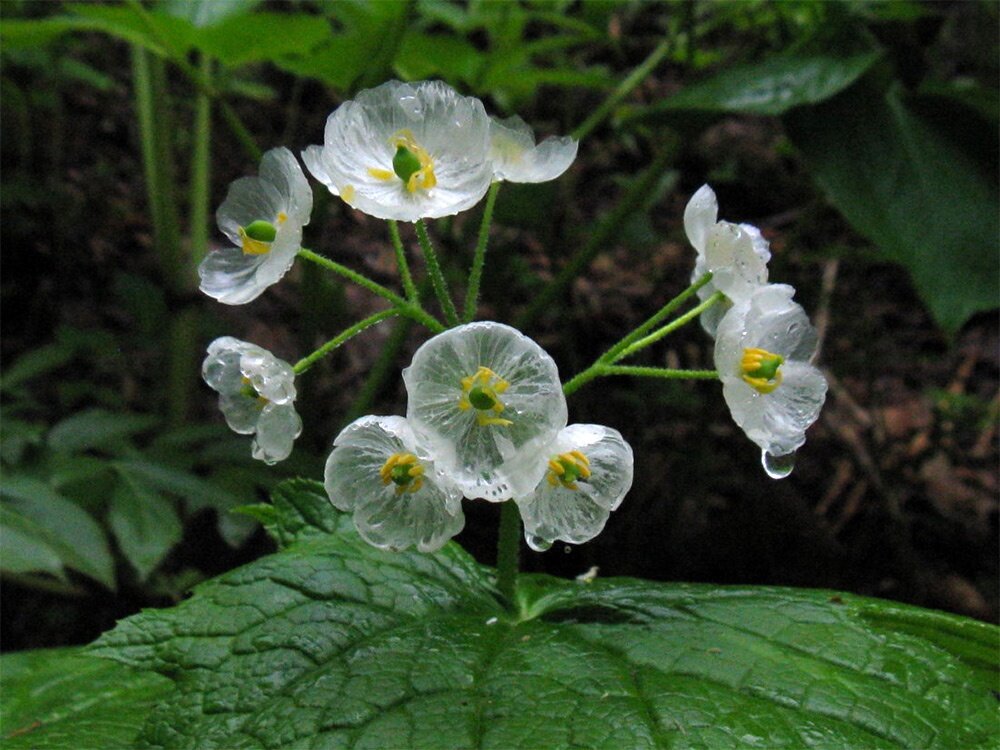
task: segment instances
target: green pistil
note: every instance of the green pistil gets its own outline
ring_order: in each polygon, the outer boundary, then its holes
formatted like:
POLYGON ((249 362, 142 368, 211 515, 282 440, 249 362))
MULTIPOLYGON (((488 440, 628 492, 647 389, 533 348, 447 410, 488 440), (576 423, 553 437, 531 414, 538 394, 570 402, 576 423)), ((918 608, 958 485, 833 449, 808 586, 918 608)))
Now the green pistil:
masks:
POLYGON ((774 355, 762 359, 757 369, 751 372, 746 373, 749 377, 756 378, 763 378, 769 380, 774 380, 777 374, 778 369, 785 359, 779 355, 774 355))
POLYGON ((420 160, 414 153, 404 146, 400 145, 397 149, 396 153, 392 161, 393 168, 395 173, 404 183, 408 183, 410 177, 422 168, 420 160))
POLYGON ((272 242, 276 236, 276 228, 272 223, 262 220, 256 220, 243 229, 247 236, 254 240, 262 242, 272 242))
POLYGON ((489 393, 477 386, 472 388, 468 395, 469 403, 478 410, 483 411, 493 409, 497 402, 495 398, 489 393))
POLYGON ((565 483, 572 483, 582 476, 580 469, 575 463, 563 460, 559 460, 560 465, 564 468, 564 473, 558 478, 565 483))
POLYGON ((412 467, 412 464, 398 464, 393 467, 390 473, 390 480, 399 486, 405 486, 411 482, 413 478, 410 476, 409 472, 412 467))

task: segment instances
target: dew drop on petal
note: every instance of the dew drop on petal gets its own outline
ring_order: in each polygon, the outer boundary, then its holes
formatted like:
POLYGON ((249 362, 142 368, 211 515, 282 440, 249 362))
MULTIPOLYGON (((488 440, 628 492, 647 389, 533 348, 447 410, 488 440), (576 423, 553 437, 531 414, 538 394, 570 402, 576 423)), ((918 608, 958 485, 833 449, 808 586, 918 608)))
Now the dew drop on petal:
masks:
POLYGON ((407 116, 413 119, 419 118, 422 114, 423 108, 422 104, 416 96, 410 95, 404 95, 399 97, 399 103, 402 109, 407 116))
POLYGON ((762 464, 768 476, 774 479, 779 479, 787 477, 792 473, 795 463, 795 452, 782 455, 773 455, 766 451, 762 451, 762 464))
POLYGON ((527 535, 526 540, 530 548, 538 552, 544 552, 548 550, 552 547, 552 542, 544 539, 544 538, 534 535, 527 535))

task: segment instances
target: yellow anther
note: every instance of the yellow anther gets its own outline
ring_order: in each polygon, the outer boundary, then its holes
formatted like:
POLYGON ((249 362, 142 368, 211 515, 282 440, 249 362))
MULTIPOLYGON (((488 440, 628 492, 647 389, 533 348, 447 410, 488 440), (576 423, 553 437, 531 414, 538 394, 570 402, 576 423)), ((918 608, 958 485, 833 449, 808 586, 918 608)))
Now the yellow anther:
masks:
POLYGON ((254 239, 249 236, 243 227, 239 227, 239 235, 243 253, 247 255, 262 255, 268 253, 271 248, 271 243, 254 239))
POLYGON ((423 485, 424 468, 413 453, 395 453, 388 458, 379 471, 380 477, 383 485, 396 484, 395 494, 399 495, 405 492, 416 493, 423 485))
POLYGON ((284 212, 279 212, 278 216, 277 217, 277 222, 278 224, 282 224, 286 222, 288 217, 286 213, 284 212))
POLYGON ((549 470, 546 476, 547 481, 551 487, 562 486, 573 491, 579 490, 577 480, 587 480, 591 477, 590 462, 586 455, 579 450, 575 450, 554 456, 548 462, 549 470))
POLYGON ((462 412, 474 408, 476 412, 477 424, 481 426, 508 426, 514 423, 510 420, 488 415, 492 412, 498 415, 504 411, 505 406, 498 396, 511 387, 509 383, 487 367, 480 366, 475 374, 460 379, 460 384, 463 392, 458 401, 458 407, 462 412))
POLYGON ((353 185, 346 185, 340 192, 340 196, 344 202, 350 205, 352 204, 354 199, 355 193, 355 189, 353 185))
POLYGON ((371 167, 367 169, 369 175, 379 180, 387 181, 395 177, 394 171, 371 167))
POLYGON ((740 365, 741 377, 744 381, 760 393, 765 394, 771 393, 781 384, 783 377, 779 368, 785 362, 784 357, 760 348, 745 348, 743 354, 740 365))

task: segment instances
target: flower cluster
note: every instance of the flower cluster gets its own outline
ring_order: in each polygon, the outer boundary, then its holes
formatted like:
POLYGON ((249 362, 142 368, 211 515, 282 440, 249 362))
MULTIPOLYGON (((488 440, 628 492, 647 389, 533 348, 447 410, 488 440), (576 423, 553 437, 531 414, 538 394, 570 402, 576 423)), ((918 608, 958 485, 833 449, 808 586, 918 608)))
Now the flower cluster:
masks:
POLYGON ((346 427, 336 439, 325 469, 325 487, 334 506, 352 513, 361 536, 376 546, 397 549, 414 544, 423 551, 436 549, 463 527, 461 497, 499 502, 513 499, 519 506, 528 543, 535 549, 546 549, 557 539, 575 543, 588 541, 599 533, 632 484, 633 460, 631 449, 617 430, 597 425, 567 425, 567 408, 555 361, 533 341, 509 326, 492 322, 479 322, 453 328, 426 341, 402 374, 408 395, 407 417, 362 417, 346 427))
POLYGON ((757 227, 717 220, 718 208, 715 193, 706 184, 691 198, 684 212, 685 231, 697 252, 693 281, 710 271, 712 280, 698 291, 704 301, 717 291, 725 294, 725 303, 715 305, 702 314, 702 325, 715 339, 714 358, 726 401, 737 424, 761 450, 763 467, 774 479, 786 476, 792 471, 795 451, 804 444, 806 429, 817 419, 826 396, 827 384, 821 372, 809 362, 817 348, 817 335, 802 307, 793 301, 794 289, 786 284, 768 284, 767 262, 771 259, 768 244, 757 227))

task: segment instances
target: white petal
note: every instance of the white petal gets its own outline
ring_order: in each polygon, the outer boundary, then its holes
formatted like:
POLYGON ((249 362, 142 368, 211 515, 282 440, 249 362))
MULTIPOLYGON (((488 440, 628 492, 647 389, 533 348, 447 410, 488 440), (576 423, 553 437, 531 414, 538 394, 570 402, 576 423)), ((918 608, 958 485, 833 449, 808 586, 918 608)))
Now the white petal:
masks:
POLYGON ((275 223, 280 213, 286 209, 285 200, 279 192, 277 187, 259 177, 242 177, 230 184, 226 198, 216 213, 217 222, 220 229, 234 245, 241 246, 241 239, 239 235, 239 229, 259 220, 275 223))
MULTIPOLYGON (((733 305, 729 299, 721 299, 699 316, 699 321, 704 331, 710 336, 714 338, 719 324, 725 314, 733 305)), ((713 282, 709 282, 698 289, 697 296, 700 302, 704 302, 718 291, 713 282)), ((699 280, 707 271, 703 256, 698 256, 691 278, 692 284, 699 280)))
POLYGON ((460 491, 438 468, 421 448, 404 418, 367 416, 356 420, 339 434, 325 467, 325 486, 331 502, 341 510, 354 513, 354 520, 360 534, 373 545, 396 550, 415 545, 422 551, 434 551, 464 526, 460 491), (394 484, 383 484, 379 471, 392 454, 408 452, 416 454, 425 470, 422 487, 416 492, 397 492, 394 484))
POLYGON ((709 232, 716 223, 718 214, 718 203, 714 192, 707 184, 698 189, 689 201, 684 211, 684 226, 689 241, 699 254, 704 254, 709 232))
POLYGON ((269 352, 259 347, 247 347, 242 353, 240 361, 240 371, 250 382, 259 395, 271 402, 278 404, 287 404, 296 398, 296 390, 294 384, 294 371, 290 364, 275 357, 269 352))
POLYGON ((555 179, 567 170, 575 159, 580 143, 569 137, 550 137, 536 147, 532 130, 521 118, 515 116, 502 121, 491 119, 491 158, 493 162, 495 179, 523 183, 538 183, 555 179))
POLYGON ((310 173, 326 187, 335 196, 339 196, 340 194, 337 188, 333 183, 324 163, 324 150, 323 146, 311 145, 301 152, 302 159, 310 173))
POLYGON ((480 322, 454 328, 430 339, 415 354, 411 366, 402 372, 409 396, 407 417, 418 436, 428 444, 440 466, 453 478, 467 497, 500 501, 532 491, 544 472, 548 446, 566 423, 567 411, 556 364, 537 344, 513 328, 498 323, 480 322), (513 421, 511 425, 478 425, 477 410, 458 408, 463 395, 462 379, 473 375, 484 366, 509 383, 509 388, 498 396, 505 409, 495 416, 513 421))
POLYGON ((709 233, 705 250, 705 267, 713 273, 712 284, 736 304, 748 299, 755 289, 766 283, 768 274, 766 264, 757 253, 752 237, 738 225, 727 222, 718 222, 709 233))
POLYGON ((282 147, 269 150, 263 155, 259 172, 260 178, 275 187, 282 199, 283 209, 289 220, 300 227, 308 224, 312 207, 312 190, 292 152, 286 148, 282 147))
POLYGON ((256 434, 252 446, 252 454, 255 459, 261 460, 268 464, 274 464, 287 458, 291 453, 294 441, 301 433, 303 423, 291 403, 281 404, 270 403, 262 409, 256 428, 256 434))
POLYGON ((788 285, 770 285, 752 297, 746 324, 748 333, 744 340, 744 346, 761 348, 780 354, 789 360, 808 361, 815 351, 818 339, 816 331, 802 307, 791 300, 795 290, 788 285))
POLYGON ((588 458, 591 474, 588 479, 576 481, 577 490, 568 489, 560 483, 552 486, 546 476, 538 485, 532 494, 517 500, 525 526, 525 535, 549 542, 559 539, 572 543, 581 543, 590 540, 602 530, 611 511, 617 508, 632 485, 633 477, 633 454, 629 445, 616 430, 598 425, 573 424, 560 432, 549 453, 550 459, 572 451, 580 451, 588 458))

